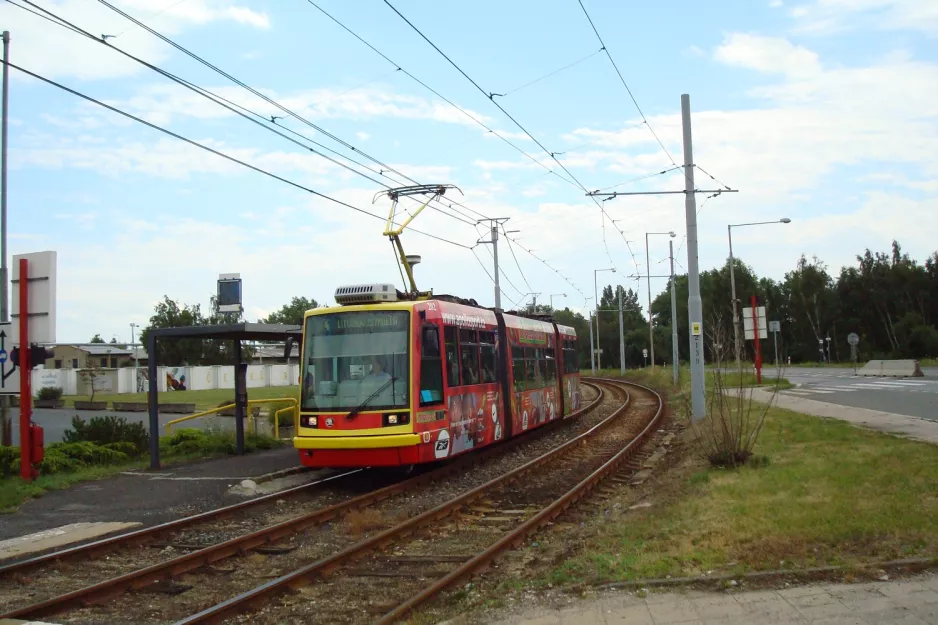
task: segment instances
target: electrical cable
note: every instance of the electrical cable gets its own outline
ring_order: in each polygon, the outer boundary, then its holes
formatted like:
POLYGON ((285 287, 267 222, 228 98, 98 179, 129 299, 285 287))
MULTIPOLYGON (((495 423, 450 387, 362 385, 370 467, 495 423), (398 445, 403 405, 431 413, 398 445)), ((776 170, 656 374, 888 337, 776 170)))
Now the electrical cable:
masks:
MULTIPOLYGON (((599 209, 602 217, 602 230, 604 244, 609 261, 615 268, 616 266, 609 252, 605 234, 605 219, 609 217, 602 205, 595 197, 589 195, 589 191, 569 170, 560 160, 535 137, 513 116, 500 104, 494 98, 494 93, 486 92, 483 88, 409 20, 388 0, 384 0, 385 4, 393 11, 476 88, 481 93, 485 96, 509 119, 540 148, 552 158, 570 178, 574 184, 590 197, 599 209)), ((635 264, 635 255, 628 243, 626 243, 635 264)))
MULTIPOLYGON (((321 127, 250 86, 193 52, 169 38, 105 0, 98 0, 98 2, 175 48, 186 55, 219 74, 297 120, 316 130, 349 150, 362 156, 380 167, 382 171, 393 172, 414 184, 420 184, 415 180, 391 166, 381 161, 321 127)), ((34 6, 30 0, 21 0, 34 6)), ((476 211, 463 206, 468 210, 476 211)))
POLYGON ((580 59, 562 67, 542 76, 520 86, 508 91, 504 94, 494 94, 502 97, 506 97, 510 95, 535 84, 558 73, 575 66, 589 59, 603 51, 602 48, 580 59))
MULTIPOLYGON (((30 71, 12 63, 7 63, 8 66, 41 81, 108 110, 198 148, 298 189, 360 213, 386 222, 386 218, 342 201, 239 159, 155 124, 75 90, 55 81, 30 71)), ((411 227, 412 231, 454 246, 471 250, 469 246, 422 231, 411 227)))
MULTIPOLYGON (((400 185, 401 183, 380 171, 376 171, 364 164, 302 134, 280 125, 271 117, 269 118, 215 93, 124 51, 48 10, 37 7, 51 18, 16 3, 11 0, 6 0, 11 4, 60 26, 104 45, 130 59, 152 70, 263 128, 341 167, 374 183, 389 189, 391 186, 367 175, 285 135, 266 124, 270 124, 351 162, 371 172, 385 177, 400 185), (256 119, 247 116, 252 114, 256 119)), ((459 217, 446 212, 430 204, 430 209, 469 225, 474 225, 472 218, 450 207, 459 217)), ((409 201, 420 203, 417 198, 408 196, 409 201)), ((30 4, 30 0, 21 0, 30 4)))
POLYGON ((511 239, 508 236, 507 232, 502 224, 502 230, 505 237, 508 242, 508 246, 517 268, 523 280, 530 292, 534 292, 521 267, 513 248, 511 239))

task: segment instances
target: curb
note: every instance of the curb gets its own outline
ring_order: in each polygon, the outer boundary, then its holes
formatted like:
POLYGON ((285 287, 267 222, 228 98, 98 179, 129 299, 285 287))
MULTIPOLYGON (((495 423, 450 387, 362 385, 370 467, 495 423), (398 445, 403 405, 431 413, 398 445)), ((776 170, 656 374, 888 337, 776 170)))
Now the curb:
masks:
POLYGON ((316 470, 303 466, 297 466, 265 474, 255 477, 245 478, 251 480, 258 484, 293 475, 300 473, 307 472, 316 470))
POLYGON ((906 567, 918 567, 920 570, 938 566, 938 558, 913 558, 853 565, 837 565, 799 569, 787 569, 764 571, 740 574, 725 574, 708 576, 650 579, 608 583, 595 585, 596 589, 621 589, 653 587, 682 586, 696 584, 711 584, 721 582, 755 580, 800 576, 804 577, 851 571, 863 571, 873 569, 896 569, 906 567))

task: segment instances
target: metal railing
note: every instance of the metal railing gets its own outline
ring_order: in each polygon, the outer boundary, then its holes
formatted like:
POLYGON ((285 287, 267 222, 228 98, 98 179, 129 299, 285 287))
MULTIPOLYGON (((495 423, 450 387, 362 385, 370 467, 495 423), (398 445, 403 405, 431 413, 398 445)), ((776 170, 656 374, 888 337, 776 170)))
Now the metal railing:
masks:
MULTIPOLYGON (((274 411, 274 427, 275 437, 279 439, 279 420, 280 414, 289 411, 293 411, 294 431, 298 426, 299 404, 297 399, 293 397, 282 397, 278 398, 260 399, 247 400, 248 407, 264 404, 273 404, 286 402, 292 405, 274 411)), ((194 419, 214 414, 235 408, 236 404, 232 402, 228 404, 169 421, 165 426, 166 434, 171 435, 172 427, 180 423, 194 419)), ((248 427, 248 431, 252 432, 253 419, 247 420, 248 427)))

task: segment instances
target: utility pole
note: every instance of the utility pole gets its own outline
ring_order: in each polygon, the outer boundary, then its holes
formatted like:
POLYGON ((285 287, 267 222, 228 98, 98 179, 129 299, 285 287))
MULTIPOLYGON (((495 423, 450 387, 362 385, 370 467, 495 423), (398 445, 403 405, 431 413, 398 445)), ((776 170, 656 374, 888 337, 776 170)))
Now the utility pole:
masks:
POLYGON ((650 285, 650 270, 649 235, 661 235, 668 234, 672 239, 677 235, 672 231, 667 232, 645 232, 646 246, 646 274, 647 282, 648 304, 649 343, 652 368, 653 370, 655 366, 653 326, 652 313, 652 303, 650 285))
POLYGON ((493 276, 494 286, 494 294, 495 308, 500 310, 502 308, 501 303, 501 293, 499 281, 499 269, 497 245, 498 237, 498 230, 500 225, 504 224, 510 218, 495 218, 479 220, 477 224, 485 222, 489 222, 490 226, 490 240, 485 240, 479 239, 475 245, 486 244, 491 244, 493 249, 494 272, 493 276))
POLYGON ((592 375, 596 376, 596 365, 593 326, 593 314, 591 311, 589 320, 590 338, 590 347, 591 365, 591 369, 592 375))
POLYGON ((623 308, 622 295, 624 288, 617 285, 618 297, 618 308, 620 355, 620 375, 625 375, 625 344, 624 335, 623 308))
MULTIPOLYGON (((4 64, 2 70, 2 130, 0 130, 0 149, 2 161, 0 168, 0 322, 9 322, 9 309, 8 290, 9 278, 7 262, 7 182, 8 108, 8 95, 9 53, 10 35, 9 31, 3 31, 2 35, 4 64)), ((0 400, 0 443, 4 446, 12 446, 12 423, 9 417, 9 397, 5 395, 0 400)), ((29 402, 29 397, 24 399, 29 402)))
POLYGON ((700 293, 697 223, 692 140, 690 99, 688 94, 681 94, 685 187, 685 211, 687 235, 688 275, 689 288, 688 309, 690 340, 690 360, 692 396, 692 419, 697 420, 706 417, 705 381, 702 312, 702 301, 700 293))
POLYGON ((714 194, 735 193, 739 191, 726 186, 720 189, 696 189, 694 183, 694 172, 689 94, 681 94, 684 159, 685 186, 684 190, 621 192, 587 192, 590 197, 603 196, 608 199, 620 196, 684 194, 685 198, 685 210, 688 250, 688 280, 689 284, 688 307, 690 355, 692 390, 692 416, 695 421, 706 417, 702 309, 702 302, 700 293, 696 208, 696 193, 714 194))
POLYGON ((741 349, 739 333, 739 326, 738 307, 736 291, 734 267, 735 263, 732 248, 732 242, 731 231, 732 225, 728 225, 729 257, 730 279, 731 283, 732 315, 734 334, 734 350, 737 370, 741 370, 741 349))
POLYGON ((679 383, 679 352, 677 322, 676 291, 674 265, 673 238, 669 243, 670 271, 671 311, 672 343, 673 377, 673 383, 676 387, 679 383))

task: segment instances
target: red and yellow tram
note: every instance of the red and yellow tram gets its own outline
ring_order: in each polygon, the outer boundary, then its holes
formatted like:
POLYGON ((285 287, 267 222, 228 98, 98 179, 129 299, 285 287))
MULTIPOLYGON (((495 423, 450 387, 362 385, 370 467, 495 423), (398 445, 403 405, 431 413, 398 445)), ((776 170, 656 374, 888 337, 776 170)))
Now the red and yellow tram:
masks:
POLYGON ((393 285, 376 284, 337 288, 335 307, 315 309, 305 314, 301 352, 301 401, 299 427, 293 442, 303 465, 317 467, 407 466, 441 460, 513 437, 571 413, 581 405, 575 330, 551 321, 515 315, 480 307, 473 302, 448 296, 432 296, 414 301, 401 298, 393 285))

